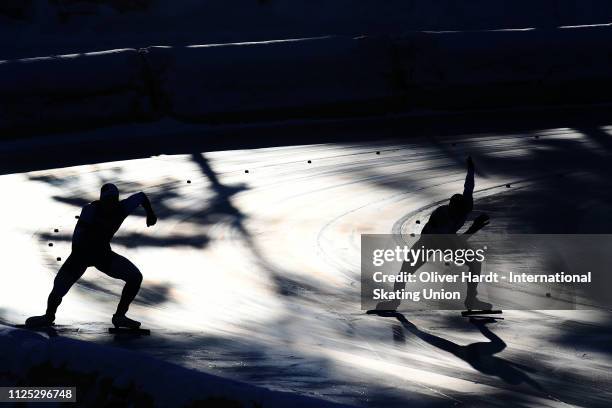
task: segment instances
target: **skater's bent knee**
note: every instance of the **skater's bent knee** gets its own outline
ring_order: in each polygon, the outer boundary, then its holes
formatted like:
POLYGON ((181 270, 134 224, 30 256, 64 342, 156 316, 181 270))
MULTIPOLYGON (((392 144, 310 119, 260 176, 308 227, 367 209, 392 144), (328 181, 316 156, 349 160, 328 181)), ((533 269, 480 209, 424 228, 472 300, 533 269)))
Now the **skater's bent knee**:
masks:
POLYGON ((128 281, 128 282, 136 285, 140 285, 141 284, 143 280, 143 276, 141 272, 139 271, 134 271, 134 272, 130 274, 128 281))

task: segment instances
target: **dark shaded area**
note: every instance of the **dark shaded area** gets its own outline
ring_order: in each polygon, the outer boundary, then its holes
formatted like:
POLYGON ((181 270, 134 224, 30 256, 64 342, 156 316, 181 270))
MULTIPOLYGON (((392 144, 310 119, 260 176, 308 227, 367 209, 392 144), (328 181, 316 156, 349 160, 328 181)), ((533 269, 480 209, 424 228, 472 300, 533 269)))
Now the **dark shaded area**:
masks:
POLYGON ((130 234, 125 234, 113 241, 128 248, 134 248, 140 246, 162 247, 175 246, 184 246, 198 248, 203 248, 208 244, 210 240, 206 235, 202 234, 195 235, 184 237, 160 237, 137 233, 130 234))
POLYGON ((604 215, 612 208, 612 181, 608 176, 612 171, 612 163, 609 158, 611 136, 601 131, 594 132, 585 130, 586 141, 566 140, 544 136, 532 141, 534 149, 530 150, 528 157, 514 157, 497 160, 497 164, 485 152, 477 153, 480 161, 501 170, 496 170, 497 174, 507 174, 517 180, 525 179, 535 181, 526 186, 511 186, 510 190, 478 200, 477 210, 489 213, 494 220, 489 230, 507 233, 548 233, 565 234, 610 233, 612 229, 612 219, 604 215), (537 179, 538 174, 548 176, 537 179), (521 168, 531 168, 528 173, 521 168))
POLYGON ((170 293, 171 289, 171 285, 167 282, 164 284, 146 284, 140 288, 140 290, 135 300, 136 303, 141 303, 147 305, 157 305, 165 303, 171 299, 170 293))
POLYGON ((171 0, 44 0, 36 3, 31 0, 3 0, 0 15, 5 17, 7 25, 13 25, 13 30, 7 30, 7 38, 14 32, 29 32, 32 25, 57 24, 56 30, 72 29, 66 34, 47 39, 37 31, 13 45, 8 40, 3 44, 6 55, 26 57, 112 48, 146 46, 152 42, 158 44, 183 44, 251 41, 339 34, 353 35, 372 34, 397 34, 412 30, 481 30, 534 27, 540 29, 553 28, 562 25, 608 23, 612 17, 609 5, 605 0, 561 1, 539 0, 490 1, 458 4, 452 1, 440 1, 432 3, 426 0, 352 3, 348 1, 294 1, 287 3, 276 0, 254 0, 241 2, 238 6, 226 6, 223 1, 189 2, 171 7, 171 0), (37 3, 48 6, 47 13, 41 13, 37 3), (169 16, 164 19, 163 10, 169 16), (156 10, 161 5, 166 7, 156 10))
MULTIPOLYGON (((322 397, 335 402, 367 406, 382 404, 386 406, 403 406, 407 404, 417 407, 450 407, 455 405, 454 400, 418 393, 409 396, 395 388, 376 385, 370 381, 351 378, 334 376, 335 367, 324 357, 313 355, 304 356, 298 351, 292 349, 290 339, 282 337, 287 333, 279 333, 280 343, 261 343, 254 339, 211 336, 192 332, 181 333, 153 332, 151 337, 126 339, 115 338, 106 340, 96 337, 95 342, 147 353, 154 357, 174 363, 188 366, 194 358, 208 362, 208 368, 212 373, 219 372, 225 377, 276 390, 296 392, 318 398, 322 397), (329 378, 333 378, 334 388, 330 390, 329 378), (270 359, 274 359, 275 365, 269 365, 270 359), (354 393, 355 389, 359 390, 358 395, 354 393)), ((279 326, 289 323, 278 322, 279 326)))
MULTIPOLYGON (((253 339, 241 339, 210 337, 191 332, 185 333, 171 333, 171 337, 153 331, 152 336, 104 336, 91 339, 96 343, 104 345, 142 352, 171 363, 185 366, 196 357, 210 361, 208 372, 213 375, 223 367, 223 377, 247 382, 252 385, 265 387, 273 390, 292 391, 299 390, 300 394, 319 399, 324 396, 326 400, 321 399, 322 405, 331 400, 336 402, 369 406, 374 401, 381 401, 387 406, 400 406, 408 403, 416 407, 447 407, 454 406, 453 400, 444 399, 437 396, 419 395, 408 397, 397 390, 373 385, 367 382, 357 382, 353 379, 334 379, 335 389, 330 393, 326 375, 334 369, 325 358, 305 357, 293 354, 292 350, 267 344, 259 344, 253 339), (361 395, 347 401, 347 391, 359 389, 361 395), (279 365, 271 366, 265 362, 271 358, 270 354, 276 356, 279 365), (236 365, 237 360, 242 364, 236 365)), ((0 369, 0 386, 63 386, 67 384, 76 385, 82 394, 82 406, 124 406, 129 401, 140 407, 141 397, 148 395, 131 384, 115 385, 113 379, 105 377, 95 370, 87 373, 76 372, 64 366, 53 366, 46 362, 33 367, 22 376, 0 369), (103 402, 98 404, 91 400, 103 402)), ((232 401, 222 398, 208 398, 194 401, 195 406, 226 407, 232 401)), ((58 330, 57 335, 72 337, 68 332, 62 333, 58 330)), ((78 339, 87 340, 86 334, 79 333, 78 339)))
POLYGON ((82 16, 93 15, 97 14, 98 9, 92 8, 85 8, 82 6, 86 4, 97 5, 103 5, 111 7, 117 11, 121 12, 136 11, 145 11, 150 8, 154 0, 50 0, 51 4, 57 5, 58 16, 60 20, 65 21, 70 18, 77 18, 82 16), (76 6, 72 8, 71 6, 76 6))
POLYGON ((158 124, 103 128, 95 131, 57 137, 23 139, 14 145, 5 145, 0 151, 0 174, 4 174, 149 157, 161 154, 191 154, 195 152, 331 143, 362 142, 382 140, 394 141, 413 140, 417 137, 433 139, 437 138, 470 134, 511 133, 528 134, 534 130, 560 127, 579 128, 583 126, 596 127, 610 123, 608 106, 587 106, 550 109, 526 110, 513 110, 502 112, 439 113, 435 115, 415 116, 407 115, 307 121, 279 122, 232 126, 188 125, 165 127, 158 124), (127 143, 137 144, 138 148, 124 150, 121 144, 113 143, 118 140, 127 143))
POLYGON ((204 154, 198 153, 192 153, 191 157, 194 163, 198 165, 203 175, 210 183, 210 189, 214 195, 210 202, 204 208, 200 209, 193 215, 189 217, 190 221, 203 223, 207 225, 215 223, 219 220, 219 216, 225 217, 231 226, 239 231, 246 239, 250 236, 243 224, 245 216, 241 211, 236 208, 232 202, 232 197, 237 194, 246 190, 246 186, 242 184, 231 186, 227 186, 221 183, 216 174, 210 166, 204 154))
POLYGON ((581 353, 581 358, 593 358, 588 355, 592 352, 601 353, 612 355, 612 319, 608 313, 607 319, 597 324, 592 324, 570 320, 561 323, 560 328, 562 333, 554 342, 569 347, 575 348, 577 353, 581 353))
MULTIPOLYGON (((182 247, 204 248, 210 241, 209 237, 203 234, 191 235, 183 237, 179 236, 163 237, 153 235, 137 233, 124 233, 114 238, 112 243, 118 244, 127 248, 146 247, 159 247, 161 248, 171 246, 182 247)), ((73 236, 64 234, 59 234, 41 233, 39 236, 41 240, 50 241, 71 242, 73 236)))
MULTIPOLYGON (((105 376, 97 371, 85 372, 73 370, 64 366, 54 366, 49 361, 32 367, 20 377, 5 375, 0 371, 0 384, 18 387, 65 387, 67 383, 72 387, 76 387, 76 391, 78 406, 89 407, 118 407, 122 406, 143 407, 153 407, 157 406, 154 398, 131 382, 125 385, 117 385, 115 378, 105 376)), ((189 403, 186 407, 227 408, 239 408, 244 406, 237 401, 221 397, 210 397, 208 398, 195 400, 189 403)), ((70 407, 75 403, 65 402, 56 405, 70 407)))
POLYGON ((473 343, 466 346, 462 346, 446 339, 423 331, 405 318, 400 312, 378 312, 377 314, 384 317, 394 317, 401 323, 404 329, 424 341, 463 360, 480 372, 486 375, 495 376, 510 384, 516 385, 525 383, 537 390, 542 391, 542 387, 534 380, 529 377, 524 371, 535 372, 530 368, 509 361, 494 355, 506 348, 506 343, 488 328, 486 324, 493 323, 495 319, 470 318, 470 322, 490 341, 473 343))
MULTIPOLYGON (((494 322, 495 319, 473 318, 466 325, 466 319, 455 315, 431 315, 435 320, 428 323, 428 331, 408 321, 404 314, 381 311, 371 314, 394 318, 389 326, 394 340, 398 337, 398 330, 415 335, 417 339, 465 361, 484 375, 475 379, 461 370, 455 370, 447 364, 421 363, 412 359, 415 368, 433 372, 440 370, 449 376, 482 383, 499 388, 499 406, 513 405, 522 406, 521 396, 532 395, 558 402, 562 401, 567 404, 586 405, 596 407, 607 407, 606 396, 596 391, 602 388, 602 378, 587 376, 580 366, 560 365, 559 356, 550 353, 550 349, 521 350, 515 347, 510 350, 512 361, 494 355, 504 350, 506 343, 485 326, 494 322), (474 327, 491 341, 474 343, 462 346, 432 333, 429 330, 465 334, 473 332, 474 327), (501 390, 505 389, 516 394, 516 399, 501 390), (506 387, 499 387, 497 379, 505 381, 506 387), (484 333, 480 326, 484 326, 484 333), (538 369, 533 368, 537 364, 538 369)), ((590 360, 596 357, 590 355, 593 333, 605 333, 610 326, 608 321, 589 324, 581 323, 570 320, 559 319, 559 329, 565 341, 557 342, 556 338, 551 343, 575 349, 583 359, 590 360)), ((496 395, 487 394, 485 406, 494 406, 496 395)), ((463 403, 477 404, 479 400, 476 396, 463 403)), ((417 345, 406 335, 406 342, 411 348, 417 345)), ((403 347, 404 342, 395 342, 396 347, 403 347)), ((507 322, 498 324, 520 324, 519 322, 507 322)), ((541 319, 552 319, 542 313, 541 319)), ((519 336, 527 336, 526 332, 519 336)), ((540 313, 534 310, 536 316, 540 313)), ((601 343, 601 337, 597 340, 601 343)))
POLYGON ((278 294, 289 297, 294 296, 303 296, 304 292, 308 292, 317 293, 321 294, 320 288, 318 288, 305 282, 296 280, 282 275, 282 273, 276 272, 273 275, 274 282, 276 286, 278 294))
POLYGON ((21 324, 14 325, 1 319, 0 318, 0 323, 5 325, 10 326, 21 329, 26 329, 35 332, 44 334, 48 336, 49 338, 61 336, 67 336, 71 334, 75 334, 79 332, 79 328, 77 327, 65 325, 59 325, 36 327, 29 327, 25 325, 21 324))
POLYGON ((401 325, 397 325, 395 323, 392 327, 393 339, 396 344, 404 345, 406 342, 404 331, 401 325))

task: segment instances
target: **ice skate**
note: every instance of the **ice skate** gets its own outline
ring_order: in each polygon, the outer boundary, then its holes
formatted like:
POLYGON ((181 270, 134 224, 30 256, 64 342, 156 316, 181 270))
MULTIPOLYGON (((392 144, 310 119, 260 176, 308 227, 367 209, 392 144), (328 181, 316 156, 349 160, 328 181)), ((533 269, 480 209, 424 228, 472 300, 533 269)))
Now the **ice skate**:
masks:
POLYGON ((493 304, 478 299, 475 295, 474 297, 467 297, 464 303, 467 311, 478 310, 482 311, 491 310, 493 304))
POLYGON ((49 316, 45 314, 40 316, 34 316, 27 319, 25 323, 25 327, 30 328, 40 328, 53 326, 55 318, 54 316, 49 316))
POLYGON ((495 314, 500 314, 503 312, 500 310, 492 310, 492 304, 480 300, 475 296, 469 296, 464 303, 467 310, 460 313, 465 317, 470 316, 486 315, 495 314))
POLYGON ((384 301, 377 304, 375 309, 369 310, 365 313, 382 316, 390 316, 395 314, 397 309, 400 304, 400 300, 391 300, 389 301, 384 301))
POLYGON ((117 315, 115 314, 112 319, 112 324, 113 324, 115 328, 124 328, 134 330, 136 330, 140 328, 141 324, 140 322, 133 320, 124 316, 117 315))

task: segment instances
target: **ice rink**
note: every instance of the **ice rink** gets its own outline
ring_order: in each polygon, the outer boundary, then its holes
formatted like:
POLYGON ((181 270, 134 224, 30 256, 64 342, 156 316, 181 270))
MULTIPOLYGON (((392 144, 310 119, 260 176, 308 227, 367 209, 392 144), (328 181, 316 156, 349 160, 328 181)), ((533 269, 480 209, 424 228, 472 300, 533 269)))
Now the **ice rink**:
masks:
MULTIPOLYGON (((113 242, 113 249, 135 263, 144 275, 143 287, 129 314, 154 332, 150 337, 119 339, 105 333, 123 285, 91 267, 63 301, 55 323, 79 329, 58 334, 139 351, 177 364, 276 390, 289 391, 358 406, 574 406, 605 407, 612 397, 612 316, 609 311, 504 311, 505 320, 476 326, 452 311, 421 311, 396 317, 367 316, 360 308, 360 233, 419 233, 434 205, 463 190, 466 156, 471 153, 477 166, 474 216, 483 211, 491 216, 490 230, 505 233, 611 233, 612 188, 611 171, 612 127, 594 126, 585 128, 553 127, 517 132, 467 134, 449 137, 416 135, 397 141, 385 134, 376 141, 337 142, 214 151, 198 146, 198 151, 141 153, 133 145, 131 158, 118 161, 89 152, 85 163, 69 167, 56 164, 43 168, 6 169, 0 177, 3 210, 0 215, 3 283, 0 287, 0 315, 4 322, 21 323, 29 315, 42 313, 55 273, 70 251, 70 240, 80 207, 97 198, 100 186, 107 181, 117 184, 123 197, 141 190, 148 194, 160 220, 156 226, 147 229, 143 211, 126 220, 113 242)), ((77 163, 80 152, 75 148, 72 159, 77 163)))

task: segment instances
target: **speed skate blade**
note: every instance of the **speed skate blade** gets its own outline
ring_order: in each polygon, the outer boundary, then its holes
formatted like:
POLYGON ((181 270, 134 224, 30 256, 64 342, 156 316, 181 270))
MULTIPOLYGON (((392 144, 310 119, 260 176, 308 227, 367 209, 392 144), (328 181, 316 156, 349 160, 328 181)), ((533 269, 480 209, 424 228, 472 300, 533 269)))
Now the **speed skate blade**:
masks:
POLYGON ((462 311, 461 314, 463 316, 471 316, 484 315, 497 314, 501 314, 503 310, 469 310, 467 311, 462 311))
POLYGON ((114 327, 112 327, 108 329, 109 333, 114 334, 123 334, 144 335, 150 335, 150 330, 148 329, 140 329, 142 328, 136 329, 125 328, 119 327, 120 328, 114 327))

